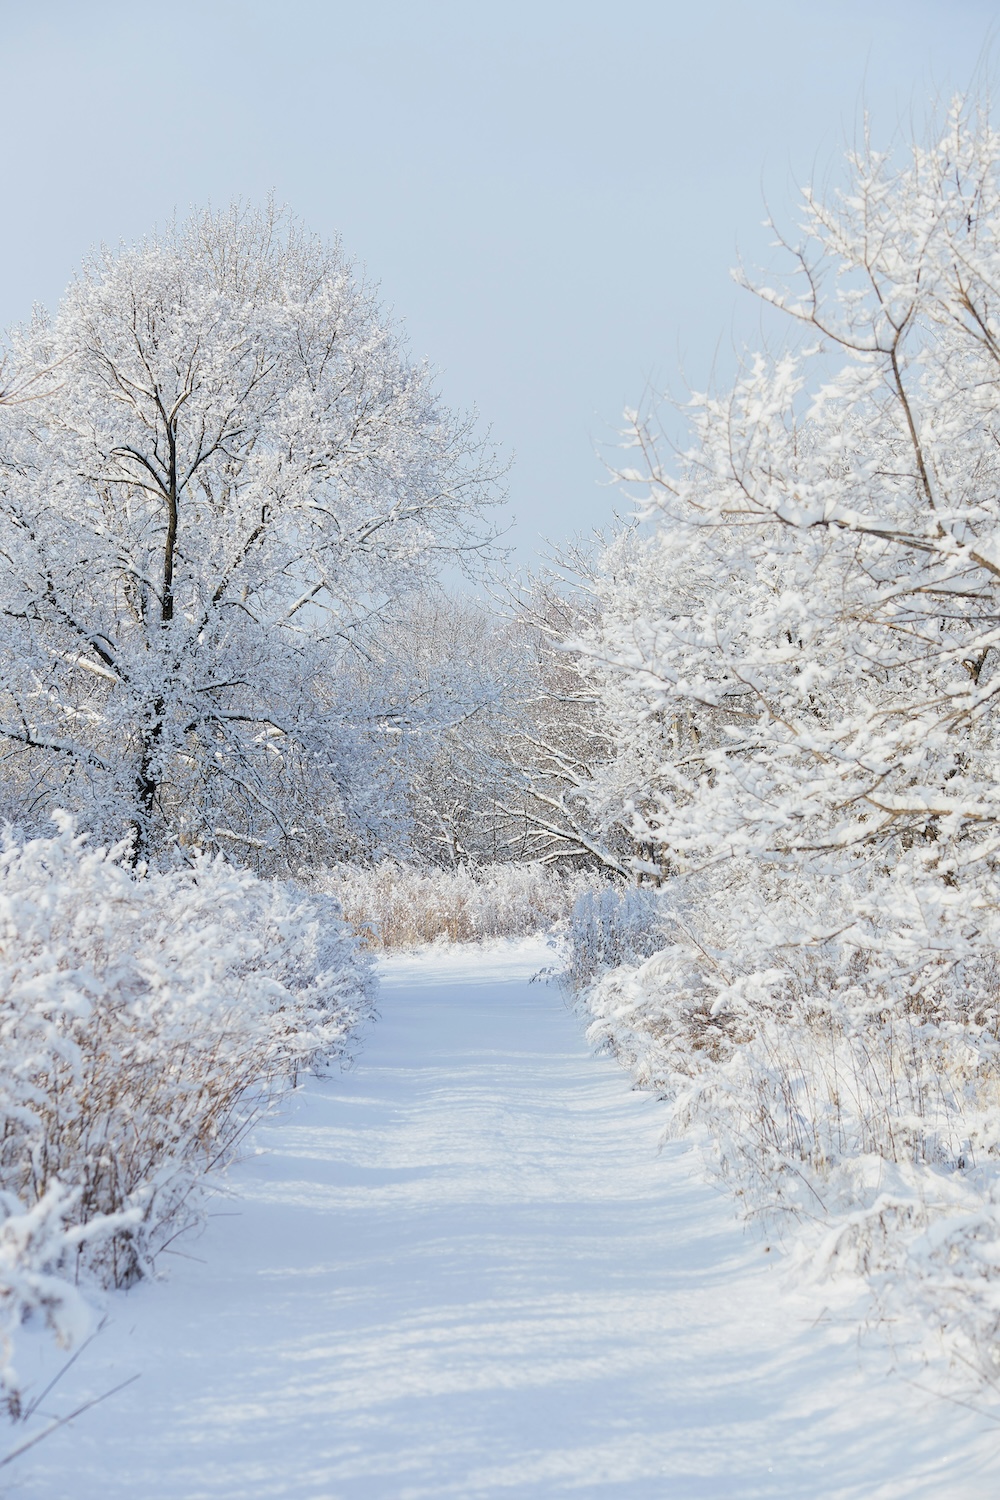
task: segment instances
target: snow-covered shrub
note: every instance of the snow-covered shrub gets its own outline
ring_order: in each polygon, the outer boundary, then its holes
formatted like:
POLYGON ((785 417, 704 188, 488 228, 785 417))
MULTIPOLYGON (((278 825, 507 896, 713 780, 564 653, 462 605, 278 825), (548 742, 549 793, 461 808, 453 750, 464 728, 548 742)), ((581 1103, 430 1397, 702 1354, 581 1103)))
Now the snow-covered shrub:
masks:
MULTIPOLYGON (((887 954, 909 876, 901 867, 872 881, 867 893, 871 924, 867 944, 857 919, 858 887, 797 890, 787 877, 764 882, 738 861, 724 871, 677 877, 655 896, 659 904, 659 950, 645 961, 627 960, 582 983, 593 1042, 610 1046, 642 1086, 656 1090, 667 1103, 669 1131, 702 1139, 749 1214, 763 1217, 771 1234, 785 1215, 797 1221, 797 1254, 807 1248, 812 1272, 858 1274, 876 1291, 885 1313, 899 1318, 916 1305, 964 1363, 972 1361, 993 1380, 1000 1365, 1000 1323, 996 1300, 1000 1227, 1000 980, 994 959, 973 954, 960 966, 942 940, 946 928, 926 935, 932 958, 904 984, 887 954), (796 908, 821 896, 832 936, 822 945, 797 944, 796 908)), ((580 974, 594 950, 586 925, 573 938, 569 975, 580 974)), ((1000 920, 982 913, 992 942, 1000 945, 1000 920)))
POLYGON ((585 890, 574 903, 569 922, 569 961, 565 978, 577 989, 609 970, 634 964, 656 952, 662 945, 664 902, 657 888, 604 884, 585 890))
MULTIPOLYGON (((947 1170, 970 1168, 1000 1152, 1000 1013, 995 962, 972 956, 958 974, 951 954, 925 966, 903 992, 879 942, 891 936, 896 909, 890 885, 907 879, 899 869, 873 885, 872 932, 848 922, 857 905, 858 890, 825 889, 825 911, 836 930, 822 946, 797 943, 792 883, 772 876, 769 891, 740 880, 740 861, 729 870, 678 878, 653 895, 658 903, 656 950, 649 958, 608 964, 587 992, 597 1035, 616 1044, 644 1081, 672 1096, 682 1117, 714 1117, 721 1152, 743 1185, 756 1181, 758 1197, 773 1200, 786 1170, 822 1174, 847 1157, 877 1154, 888 1160, 920 1162, 947 1170), (757 905, 763 894, 770 909, 763 918, 757 905)), ((584 954, 591 952, 587 931, 582 932, 584 954)), ((581 943, 574 926, 572 948, 581 943)))
POLYGON ((351 925, 367 933, 370 947, 386 949, 404 948, 432 941, 470 942, 537 933, 567 918, 575 900, 594 884, 594 876, 562 872, 544 864, 505 864, 438 869, 385 862, 368 869, 343 866, 315 874, 312 883, 335 896, 351 925))
POLYGON ((57 837, 6 847, 0 857, 0 1186, 31 1212, 56 1182, 73 1191, 65 1203, 76 1263, 66 1269, 122 1286, 144 1272, 168 1240, 198 1216, 200 1183, 229 1160, 259 1109, 299 1071, 343 1049, 368 1000, 370 967, 331 901, 258 880, 215 859, 195 858, 187 870, 137 877, 123 861, 123 849, 91 849, 64 817, 57 837), (77 1232, 100 1216, 126 1214, 110 1236, 77 1232))
POLYGON ((80 1193, 54 1181, 27 1212, 12 1194, 0 1191, 0 1395, 11 1415, 17 1417, 20 1406, 19 1378, 13 1363, 14 1341, 17 1330, 31 1317, 41 1317, 63 1347, 75 1345, 92 1327, 93 1309, 65 1274, 83 1240, 93 1245, 137 1223, 141 1212, 136 1209, 113 1215, 100 1216, 85 1223, 73 1223, 80 1193))

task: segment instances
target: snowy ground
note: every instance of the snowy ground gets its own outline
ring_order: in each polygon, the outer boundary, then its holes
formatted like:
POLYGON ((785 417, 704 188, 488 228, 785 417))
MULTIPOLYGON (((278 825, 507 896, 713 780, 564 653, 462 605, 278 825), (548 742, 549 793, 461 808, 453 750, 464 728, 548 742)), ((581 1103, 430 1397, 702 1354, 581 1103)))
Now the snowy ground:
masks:
POLYGON ((701 1182, 694 1157, 678 1147, 659 1152, 660 1110, 609 1059, 592 1057, 556 988, 526 982, 548 957, 540 946, 386 961, 378 1021, 352 1074, 309 1085, 256 1138, 257 1151, 231 1174, 239 1195, 170 1266, 169 1279, 111 1298, 111 1322, 47 1403, 58 1412, 141 1371, 140 1379, 7 1468, 7 1494, 29 1500, 220 1500, 481 1497, 733 1497, 982 1500, 1000 1494, 1000 1426, 987 1417, 942 1401, 887 1373, 890 1357, 881 1337, 858 1341, 856 1325, 827 1316, 814 1295, 795 1291, 762 1242, 743 1235, 726 1198, 701 1182))

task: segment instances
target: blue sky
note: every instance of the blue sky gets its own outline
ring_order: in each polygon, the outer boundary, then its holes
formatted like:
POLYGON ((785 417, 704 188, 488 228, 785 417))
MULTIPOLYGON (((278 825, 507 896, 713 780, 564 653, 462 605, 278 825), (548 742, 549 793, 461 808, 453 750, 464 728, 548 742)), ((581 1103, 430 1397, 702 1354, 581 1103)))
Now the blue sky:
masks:
POLYGON ((514 461, 509 482, 517 554, 528 561, 543 537, 560 539, 605 524, 615 503, 597 453, 612 443, 622 409, 653 389, 726 377, 738 346, 755 338, 758 311, 728 278, 738 247, 753 264, 767 260, 763 200, 786 222, 794 210, 796 184, 830 170, 865 101, 882 136, 911 114, 921 119, 932 96, 968 87, 990 57, 996 6, 974 0, 829 0, 823 4, 587 0, 485 3, 306 0, 178 0, 166 7, 143 0, 0 0, 0 47, 7 142, 1 167, 6 227, 0 246, 0 324, 25 318, 35 300, 52 305, 91 245, 133 238, 192 204, 276 195, 321 233, 339 232, 408 328, 413 352, 438 365, 447 404, 478 408, 514 461))

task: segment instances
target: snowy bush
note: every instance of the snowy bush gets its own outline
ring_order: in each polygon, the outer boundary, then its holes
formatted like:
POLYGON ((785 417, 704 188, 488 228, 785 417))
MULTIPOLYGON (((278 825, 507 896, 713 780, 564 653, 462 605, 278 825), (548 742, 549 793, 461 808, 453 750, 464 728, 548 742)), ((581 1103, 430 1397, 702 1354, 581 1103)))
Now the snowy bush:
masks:
MULTIPOLYGON (((136 875, 123 861, 124 849, 91 849, 64 816, 56 837, 5 847, 0 857, 0 1200, 7 1216, 0 1226, 0 1308, 30 1305, 32 1277, 93 1275, 108 1284, 125 1285, 145 1271, 168 1241, 198 1218, 201 1184, 232 1157, 253 1118, 299 1071, 343 1050, 368 1001, 370 968, 331 901, 258 880, 215 859, 195 858, 187 870, 136 875)), ((63 1306, 49 1281, 37 1280, 37 1296, 51 1309, 63 1306)))
POLYGON ((14 1340, 17 1329, 31 1317, 41 1317, 64 1348, 77 1343, 92 1325, 92 1309, 76 1287, 66 1279, 66 1268, 84 1238, 93 1245, 130 1226, 138 1219, 137 1211, 99 1217, 83 1224, 70 1225, 79 1197, 79 1191, 71 1191, 55 1181, 28 1212, 10 1193, 0 1192, 0 1393, 11 1416, 17 1416, 20 1406, 19 1379, 13 1362, 14 1340))
POLYGON ((569 965, 565 976, 575 988, 583 987, 608 970, 635 963, 657 951, 663 938, 662 921, 663 905, 660 893, 656 888, 605 884, 584 891, 573 905, 569 927, 570 934, 569 965))
POLYGON ((314 875, 314 883, 337 898, 349 923, 367 933, 371 947, 395 950, 438 940, 469 942, 532 934, 566 920, 576 898, 593 886, 593 876, 562 872, 543 864, 506 864, 438 869, 384 862, 371 869, 340 867, 314 875))
MULTIPOLYGON (((859 893, 827 888, 825 910, 832 924, 845 919, 844 931, 821 948, 796 946, 793 912, 800 899, 785 881, 770 888, 702 876, 676 878, 656 899, 659 950, 648 959, 611 964, 586 983, 594 949, 590 919, 573 925, 569 974, 582 987, 591 1017, 590 1038, 613 1049, 641 1086, 655 1089, 668 1103, 670 1132, 701 1137, 749 1214, 763 1217, 772 1235, 783 1216, 797 1222, 796 1253, 805 1254, 813 1272, 858 1275, 876 1292, 886 1316, 898 1318, 916 1306, 964 1365, 971 1361, 992 1380, 1000 1364, 1000 1322, 996 1305, 997 1245, 1000 1241, 1000 1022, 997 967, 991 958, 971 961, 960 975, 946 958, 905 998, 893 994, 892 972, 877 949, 864 949, 846 921, 859 893), (760 897, 768 898, 771 920, 761 922, 760 897)), ((870 892, 887 938, 896 912, 890 889, 870 892)), ((907 879, 899 870, 886 883, 907 879)))

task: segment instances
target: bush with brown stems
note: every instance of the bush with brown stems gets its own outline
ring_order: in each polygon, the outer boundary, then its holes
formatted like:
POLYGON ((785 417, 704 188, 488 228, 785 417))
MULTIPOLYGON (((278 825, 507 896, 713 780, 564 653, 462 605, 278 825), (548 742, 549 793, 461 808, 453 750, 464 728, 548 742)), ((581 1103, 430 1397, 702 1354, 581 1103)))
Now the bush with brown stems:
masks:
POLYGON ((56 1283, 91 1278, 122 1287, 145 1273, 172 1239, 199 1219, 207 1179, 231 1160, 256 1117, 301 1071, 344 1052, 352 1031, 370 1007, 371 964, 344 923, 334 900, 259 879, 216 858, 195 857, 187 868, 166 873, 132 869, 124 848, 91 848, 64 815, 55 837, 7 846, 0 855, 0 1244, 0 1306, 7 1327, 15 1326, 27 1276, 44 1277, 49 1306, 60 1306, 56 1283))

